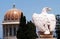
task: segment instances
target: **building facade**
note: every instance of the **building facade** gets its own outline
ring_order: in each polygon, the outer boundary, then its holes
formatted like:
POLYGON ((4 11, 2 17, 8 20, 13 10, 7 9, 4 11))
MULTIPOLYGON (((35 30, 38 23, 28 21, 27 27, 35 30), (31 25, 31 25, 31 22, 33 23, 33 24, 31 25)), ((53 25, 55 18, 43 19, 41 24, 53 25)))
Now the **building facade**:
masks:
POLYGON ((4 19, 2 23, 3 27, 3 39, 17 39, 16 36, 17 31, 19 24, 19 23, 21 16, 22 11, 15 8, 15 5, 13 5, 13 8, 7 11, 4 17, 4 19))

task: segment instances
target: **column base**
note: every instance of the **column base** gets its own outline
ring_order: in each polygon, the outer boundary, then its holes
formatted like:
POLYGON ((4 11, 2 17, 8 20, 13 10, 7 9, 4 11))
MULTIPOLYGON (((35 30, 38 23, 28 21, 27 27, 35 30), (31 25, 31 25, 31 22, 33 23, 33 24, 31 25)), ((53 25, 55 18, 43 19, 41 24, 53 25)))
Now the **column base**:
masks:
POLYGON ((53 32, 50 32, 50 34, 44 34, 44 32, 39 31, 38 33, 41 39, 42 38, 53 38, 53 32))
POLYGON ((35 38, 38 39, 58 39, 56 38, 35 38))
POLYGON ((40 38, 53 38, 53 35, 40 35, 40 38))

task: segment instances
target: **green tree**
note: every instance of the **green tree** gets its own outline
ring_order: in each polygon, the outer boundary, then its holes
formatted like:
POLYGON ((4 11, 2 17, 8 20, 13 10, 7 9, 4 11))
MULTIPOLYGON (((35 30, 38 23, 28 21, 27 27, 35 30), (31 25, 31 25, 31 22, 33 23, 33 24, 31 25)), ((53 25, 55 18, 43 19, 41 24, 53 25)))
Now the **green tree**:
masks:
POLYGON ((56 15, 56 22, 57 20, 56 25, 56 31, 57 39, 60 39, 60 15, 56 15))
POLYGON ((36 29, 35 25, 30 21, 28 22, 27 23, 27 35, 28 39, 36 39, 37 38, 36 29))
POLYGON ((37 38, 36 31, 36 27, 35 26, 31 21, 27 22, 27 25, 26 22, 26 18, 27 17, 23 16, 23 12, 21 15, 19 27, 17 31, 17 39, 36 39, 37 38))
POLYGON ((27 17, 23 16, 23 12, 21 15, 19 27, 17 31, 17 39, 25 39, 26 37, 25 31, 26 27, 25 28, 26 24, 26 18, 27 17))

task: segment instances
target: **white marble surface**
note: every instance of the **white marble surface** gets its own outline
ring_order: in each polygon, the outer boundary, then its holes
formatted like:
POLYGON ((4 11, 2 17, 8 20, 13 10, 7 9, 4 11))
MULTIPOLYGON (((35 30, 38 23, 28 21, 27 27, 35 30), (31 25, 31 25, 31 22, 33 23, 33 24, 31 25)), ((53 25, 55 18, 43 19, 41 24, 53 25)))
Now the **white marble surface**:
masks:
POLYGON ((54 14, 49 14, 48 12, 50 9, 51 8, 47 7, 45 7, 41 10, 43 11, 39 14, 35 13, 32 15, 32 22, 34 23, 38 30, 44 32, 46 34, 50 34, 48 33, 55 30, 56 23, 56 19, 54 14), (48 8, 48 10, 47 12, 47 8, 48 8), (49 26, 48 27, 48 25, 49 25, 49 26), (47 32, 46 33, 46 31, 47 31, 47 32))

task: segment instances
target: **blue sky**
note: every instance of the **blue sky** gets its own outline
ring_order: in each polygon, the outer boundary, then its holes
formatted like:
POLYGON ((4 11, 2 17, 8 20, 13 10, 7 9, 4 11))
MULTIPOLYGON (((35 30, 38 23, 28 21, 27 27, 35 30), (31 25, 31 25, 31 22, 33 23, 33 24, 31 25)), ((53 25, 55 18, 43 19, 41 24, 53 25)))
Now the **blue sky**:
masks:
POLYGON ((27 20, 31 20, 32 18, 32 14, 35 13, 41 13, 42 8, 45 7, 51 7, 52 9, 51 13, 56 14, 60 14, 60 0, 0 0, 0 37, 2 37, 2 22, 4 18, 5 13, 10 9, 12 9, 13 4, 15 3, 17 9, 18 9, 22 10, 27 19, 27 20))

